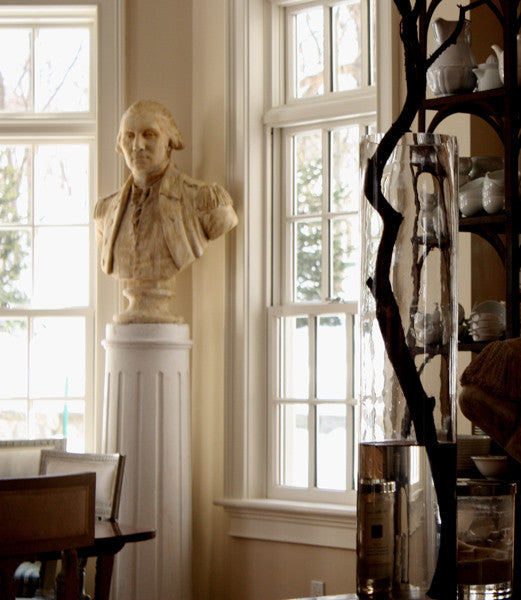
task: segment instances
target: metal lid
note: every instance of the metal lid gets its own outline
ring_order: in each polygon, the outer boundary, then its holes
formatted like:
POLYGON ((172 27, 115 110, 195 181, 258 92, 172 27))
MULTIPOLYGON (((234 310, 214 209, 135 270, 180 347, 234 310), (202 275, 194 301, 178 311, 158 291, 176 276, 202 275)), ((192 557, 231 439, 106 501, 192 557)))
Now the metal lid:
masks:
POLYGON ((470 479, 457 479, 457 497, 478 496, 482 497, 487 496, 514 495, 516 492, 516 483, 510 482, 492 480, 470 479))

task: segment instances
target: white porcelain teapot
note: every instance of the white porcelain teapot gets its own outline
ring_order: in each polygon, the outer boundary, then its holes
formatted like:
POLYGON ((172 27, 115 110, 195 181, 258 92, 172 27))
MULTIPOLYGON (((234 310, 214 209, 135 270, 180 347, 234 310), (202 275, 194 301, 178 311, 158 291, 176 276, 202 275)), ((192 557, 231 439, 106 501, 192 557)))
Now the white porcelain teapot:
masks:
MULTIPOLYGON (((502 83, 504 83, 504 52, 501 47, 496 44, 492 45, 492 49, 496 54, 498 61, 499 72, 500 78, 502 83)), ((521 85, 521 34, 517 34, 517 81, 518 85, 521 85)))

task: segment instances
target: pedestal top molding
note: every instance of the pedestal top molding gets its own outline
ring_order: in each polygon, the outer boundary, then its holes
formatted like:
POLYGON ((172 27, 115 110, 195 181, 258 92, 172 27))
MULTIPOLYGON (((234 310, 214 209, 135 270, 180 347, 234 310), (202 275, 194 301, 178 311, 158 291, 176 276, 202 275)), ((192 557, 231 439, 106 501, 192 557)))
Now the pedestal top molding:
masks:
POLYGON ((143 323, 141 324, 108 324, 106 328, 106 339, 102 341, 102 345, 106 348, 120 348, 129 347, 136 348, 141 346, 150 348, 154 347, 184 349, 192 349, 193 341, 189 339, 189 326, 185 324, 143 323))

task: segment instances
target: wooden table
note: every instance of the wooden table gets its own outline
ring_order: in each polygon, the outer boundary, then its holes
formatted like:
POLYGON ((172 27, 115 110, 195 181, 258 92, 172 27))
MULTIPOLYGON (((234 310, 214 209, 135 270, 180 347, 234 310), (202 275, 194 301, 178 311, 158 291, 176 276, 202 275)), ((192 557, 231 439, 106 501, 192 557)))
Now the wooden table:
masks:
MULTIPOLYGON (((96 558, 95 591, 93 600, 109 600, 109 595, 115 555, 128 543, 135 543, 153 539, 156 534, 155 529, 141 528, 131 525, 123 524, 113 521, 95 521, 95 537, 94 544, 78 549, 78 557, 81 566, 85 567, 88 558, 96 558)), ((39 561, 52 560, 59 558, 57 553, 48 553, 38 556, 39 561)), ((83 581, 80 581, 80 589, 83 589, 83 581)))
POLYGON ((153 539, 157 533, 152 529, 140 528, 126 524, 122 524, 112 521, 96 521, 95 526, 95 540, 93 545, 77 551, 80 559, 96 558, 95 592, 93 600, 109 600, 109 595, 115 555, 128 543, 134 543, 153 539))

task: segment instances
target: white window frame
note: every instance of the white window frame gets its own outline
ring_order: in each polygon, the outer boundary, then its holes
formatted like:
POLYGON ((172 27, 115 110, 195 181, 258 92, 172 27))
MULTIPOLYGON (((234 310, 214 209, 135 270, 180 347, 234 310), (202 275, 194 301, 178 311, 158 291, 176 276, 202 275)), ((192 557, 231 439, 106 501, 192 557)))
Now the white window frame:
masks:
MULTIPOLYGON (((114 141, 123 107, 124 41, 124 0, 94 0, 75 2, 59 0, 10 0, 4 4, 13 8, 13 12, 29 14, 32 10, 45 11, 47 15, 60 14, 63 8, 81 13, 82 7, 95 8, 97 16, 97 30, 94 40, 96 47, 96 62, 91 66, 97 75, 97 88, 91 87, 91 105, 94 110, 75 119, 75 126, 68 132, 80 136, 84 136, 91 146, 91 152, 95 152, 96 159, 93 163, 92 181, 91 216, 94 203, 98 197, 106 195, 116 190, 122 180, 123 166, 114 149, 114 141), (96 119, 94 130, 91 124, 96 119)), ((85 433, 85 447, 88 452, 101 448, 102 416, 104 377, 104 354, 101 344, 104 335, 105 323, 110 322, 118 306, 118 292, 116 284, 97 269, 94 225, 91 218, 89 236, 93 258, 90 263, 90 306, 86 311, 82 309, 69 309, 66 314, 87 314, 86 348, 85 433)), ((14 120, 0 117, 0 128, 4 139, 10 135, 30 139, 34 132, 51 141, 60 127, 60 115, 50 114, 38 119, 42 124, 36 132, 30 115, 14 120)), ((31 317, 53 314, 63 314, 63 311, 28 310, 9 311, 11 315, 30 313, 31 317)))
MULTIPOLYGON (((272 216, 268 207, 270 130, 282 122, 277 100, 264 84, 270 80, 270 72, 276 68, 277 57, 272 57, 266 47, 269 41, 267 27, 281 27, 273 8, 281 3, 264 0, 229 0, 228 49, 229 114, 228 129, 228 186, 237 202, 239 225, 227 248, 227 304, 226 351, 227 355, 225 423, 225 498, 217 501, 228 512, 230 536, 310 544, 354 549, 356 545, 356 510, 353 504, 338 505, 288 500, 269 500, 267 492, 268 423, 267 416, 267 367, 268 310, 271 302, 270 285, 271 244, 268 237, 272 216), (267 116, 268 125, 263 122, 263 116, 267 116)), ((387 127, 396 106, 399 89, 390 87, 399 70, 399 39, 391 31, 398 31, 397 20, 390 2, 377 2, 378 15, 377 38, 379 128, 387 127)), ((297 103, 294 109, 294 124, 313 118, 314 102, 297 103)), ((362 91, 356 99, 362 108, 366 100, 362 91)), ((340 100, 331 99, 332 106, 340 100)))

